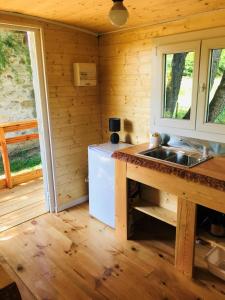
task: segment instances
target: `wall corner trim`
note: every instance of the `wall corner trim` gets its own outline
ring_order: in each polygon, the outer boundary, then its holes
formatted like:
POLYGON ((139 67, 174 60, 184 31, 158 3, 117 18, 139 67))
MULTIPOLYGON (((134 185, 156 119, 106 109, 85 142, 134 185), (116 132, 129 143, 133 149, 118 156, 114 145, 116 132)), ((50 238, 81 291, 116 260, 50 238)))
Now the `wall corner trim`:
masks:
POLYGON ((68 209, 83 203, 88 201, 88 195, 84 195, 86 196, 82 196, 81 198, 75 199, 67 203, 61 205, 57 208, 56 213, 58 213, 66 209, 68 209))

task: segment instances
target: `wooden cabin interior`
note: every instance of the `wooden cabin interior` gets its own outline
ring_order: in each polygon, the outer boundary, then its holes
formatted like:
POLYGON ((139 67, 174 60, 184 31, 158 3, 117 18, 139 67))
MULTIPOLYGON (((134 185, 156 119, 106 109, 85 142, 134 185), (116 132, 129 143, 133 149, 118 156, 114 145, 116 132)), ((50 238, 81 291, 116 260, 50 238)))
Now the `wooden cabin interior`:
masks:
MULTIPOLYGON (((16 122, 6 122, 0 119, 0 151, 5 174, 0 179, 0 300, 23 299, 61 300, 104 299, 147 299, 151 300, 164 299, 225 299, 225 61, 225 0, 112 0, 85 0, 73 1, 52 0, 38 1, 12 0, 0 2, 0 93, 3 93, 4 73, 1 69, 5 49, 1 33, 7 31, 25 33, 28 42, 35 102, 37 114, 35 120, 24 120, 18 111, 16 122), (40 140, 42 168, 15 175, 10 168, 9 145, 36 139, 40 140), (38 127, 38 132, 30 133, 25 131, 38 127), (14 131, 19 131, 21 135, 11 136, 14 131)), ((0 97, 0 113, 5 100, 0 97)))

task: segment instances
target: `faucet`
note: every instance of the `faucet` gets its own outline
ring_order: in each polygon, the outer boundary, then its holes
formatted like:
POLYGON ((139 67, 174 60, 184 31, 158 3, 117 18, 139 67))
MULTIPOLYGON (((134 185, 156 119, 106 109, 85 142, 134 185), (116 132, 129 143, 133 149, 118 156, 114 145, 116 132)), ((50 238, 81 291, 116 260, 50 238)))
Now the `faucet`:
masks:
POLYGON ((203 144, 203 149, 202 154, 204 158, 208 157, 209 155, 209 148, 204 145, 203 144))

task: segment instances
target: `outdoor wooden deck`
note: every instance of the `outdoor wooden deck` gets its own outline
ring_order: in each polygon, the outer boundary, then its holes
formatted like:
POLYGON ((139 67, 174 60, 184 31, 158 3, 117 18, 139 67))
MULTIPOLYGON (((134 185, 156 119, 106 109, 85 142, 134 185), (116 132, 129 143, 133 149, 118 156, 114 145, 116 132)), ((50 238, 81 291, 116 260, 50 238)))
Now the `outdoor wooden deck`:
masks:
POLYGON ((4 231, 19 224, 23 223, 33 218, 41 215, 46 213, 44 199, 43 178, 38 178, 27 182, 19 184, 11 189, 0 189, 0 232, 4 231))

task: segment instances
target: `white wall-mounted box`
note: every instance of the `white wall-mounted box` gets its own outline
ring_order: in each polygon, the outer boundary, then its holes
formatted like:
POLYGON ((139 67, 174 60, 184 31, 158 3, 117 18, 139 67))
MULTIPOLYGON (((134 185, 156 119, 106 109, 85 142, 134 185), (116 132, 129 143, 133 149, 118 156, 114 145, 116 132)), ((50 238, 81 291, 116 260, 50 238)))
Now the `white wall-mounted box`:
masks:
POLYGON ((96 76, 96 64, 94 63, 75 63, 73 64, 74 70, 74 82, 75 86, 96 86, 97 81, 96 76))

